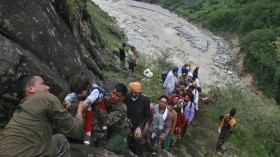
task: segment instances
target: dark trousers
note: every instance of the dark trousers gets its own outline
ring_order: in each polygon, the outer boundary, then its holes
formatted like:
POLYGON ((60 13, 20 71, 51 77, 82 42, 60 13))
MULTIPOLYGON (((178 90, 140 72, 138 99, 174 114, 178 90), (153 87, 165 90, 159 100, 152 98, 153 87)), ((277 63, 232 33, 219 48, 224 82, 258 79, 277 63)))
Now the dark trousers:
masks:
POLYGON ((133 74, 134 71, 135 65, 133 62, 129 62, 129 68, 133 74))
POLYGON ((216 148, 216 151, 221 151, 222 150, 222 146, 228 139, 230 135, 230 130, 226 129, 224 130, 222 129, 220 134, 216 148))
POLYGON ((50 157, 69 157, 71 156, 70 145, 68 141, 64 135, 60 134, 55 134, 57 135, 53 135, 51 141, 51 150, 50 157))
POLYGON ((142 145, 141 146, 141 141, 140 139, 142 138, 137 138, 134 136, 134 132, 136 128, 133 128, 131 129, 132 133, 131 131, 132 135, 130 137, 129 144, 130 142, 130 146, 129 146, 132 152, 137 155, 139 156, 143 156, 142 145))

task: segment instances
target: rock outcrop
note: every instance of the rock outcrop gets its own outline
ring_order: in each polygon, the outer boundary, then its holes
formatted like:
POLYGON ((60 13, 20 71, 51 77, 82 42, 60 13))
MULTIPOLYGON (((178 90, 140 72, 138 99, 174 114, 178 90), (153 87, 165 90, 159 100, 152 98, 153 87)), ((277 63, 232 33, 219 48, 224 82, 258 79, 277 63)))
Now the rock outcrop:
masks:
POLYGON ((115 64, 113 60, 103 51, 104 46, 96 29, 91 22, 86 8, 86 0, 66 1, 68 0, 51 0, 47 1, 27 0, 20 1, 16 0, 0 0, 0 82, 1 86, 0 93, 0 99, 12 100, 15 99, 14 90, 14 85, 18 77, 24 74, 28 73, 41 75, 45 78, 46 82, 51 88, 51 92, 61 98, 65 96, 68 91, 68 81, 75 75, 81 71, 87 71, 92 78, 98 83, 104 85, 104 79, 101 70, 103 68, 121 70, 115 64))

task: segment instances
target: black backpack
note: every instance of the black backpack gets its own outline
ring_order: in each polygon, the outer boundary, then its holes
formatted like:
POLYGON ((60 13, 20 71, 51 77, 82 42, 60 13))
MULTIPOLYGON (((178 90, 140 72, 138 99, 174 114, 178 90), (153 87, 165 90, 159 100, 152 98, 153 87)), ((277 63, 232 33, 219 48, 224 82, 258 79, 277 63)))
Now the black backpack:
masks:
POLYGON ((231 125, 230 127, 230 115, 229 115, 225 118, 224 123, 224 128, 226 129, 230 129, 231 125))

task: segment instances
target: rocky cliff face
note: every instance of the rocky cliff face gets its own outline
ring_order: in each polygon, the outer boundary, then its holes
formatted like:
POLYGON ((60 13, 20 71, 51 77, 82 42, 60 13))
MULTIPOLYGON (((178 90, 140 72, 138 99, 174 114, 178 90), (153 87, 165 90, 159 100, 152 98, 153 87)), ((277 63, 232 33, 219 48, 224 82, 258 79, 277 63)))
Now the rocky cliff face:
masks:
POLYGON ((45 78, 46 82, 51 88, 51 92, 61 98, 65 96, 68 91, 68 82, 71 78, 82 70, 87 71, 96 82, 104 85, 103 76, 101 70, 103 68, 110 68, 115 67, 115 70, 120 70, 115 66, 111 66, 115 64, 103 50, 104 46, 96 30, 90 22, 89 15, 86 10, 85 0, 78 0, 74 1, 66 0, 51 0, 47 1, 27 0, 0 0, 0 82, 1 86, 0 91, 0 99, 4 99, 13 100, 15 97, 14 92, 14 85, 18 77, 26 73, 41 75, 45 78))

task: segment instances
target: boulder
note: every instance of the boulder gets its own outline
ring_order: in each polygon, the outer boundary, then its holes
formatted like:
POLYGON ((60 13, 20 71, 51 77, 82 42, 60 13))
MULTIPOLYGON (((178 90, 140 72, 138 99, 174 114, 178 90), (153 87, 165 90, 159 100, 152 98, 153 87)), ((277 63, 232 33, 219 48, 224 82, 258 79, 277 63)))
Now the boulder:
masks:
POLYGON ((72 144, 71 142, 70 146, 71 150, 71 156, 74 157, 118 157, 122 156, 109 151, 105 149, 89 146, 84 145, 80 144, 72 144))
POLYGON ((47 1, 27 0, 23 1, 13 0, 8 1, 0 1, 0 56, 1 67, 0 68, 0 83, 2 88, 0 90, 0 99, 11 100, 15 100, 14 85, 17 79, 24 74, 34 74, 42 76, 50 87, 50 91, 61 99, 67 94, 69 87, 68 83, 72 77, 82 71, 86 71, 94 80, 98 84, 104 85, 103 75, 100 68, 109 69, 116 71, 121 71, 121 69, 103 50, 105 44, 101 40, 100 36, 94 26, 91 22, 86 7, 86 0, 69 1, 65 0, 53 0, 47 1), (76 3, 78 4, 74 7, 69 3, 76 3))

